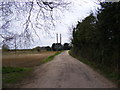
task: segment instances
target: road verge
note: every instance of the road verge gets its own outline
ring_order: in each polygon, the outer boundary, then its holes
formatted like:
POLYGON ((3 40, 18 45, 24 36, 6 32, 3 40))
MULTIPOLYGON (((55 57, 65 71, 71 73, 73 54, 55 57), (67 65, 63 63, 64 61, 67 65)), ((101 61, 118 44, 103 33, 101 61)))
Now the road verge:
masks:
POLYGON ((75 58, 88 65, 96 71, 104 76, 111 81, 116 84, 116 86, 120 87, 120 83, 119 79, 120 81, 120 76, 118 76, 118 74, 113 72, 109 72, 111 71, 105 69, 105 67, 101 67, 97 64, 88 60, 83 58, 79 56, 77 56, 73 53, 71 51, 67 52, 70 53, 68 54, 75 58))
MULTIPOLYGON (((2 67, 2 77, 3 75, 2 80, 2 88, 12 88, 17 87, 17 84, 19 88, 19 83, 20 83, 25 79, 31 77, 32 73, 34 70, 33 68, 35 67, 28 67, 30 68, 26 67, 28 68, 22 67, 2 67)), ((58 55, 62 52, 64 51, 59 51, 57 52, 53 55, 50 56, 45 59, 41 60, 42 61, 38 64, 40 65, 48 62, 54 59, 54 57, 58 55)))

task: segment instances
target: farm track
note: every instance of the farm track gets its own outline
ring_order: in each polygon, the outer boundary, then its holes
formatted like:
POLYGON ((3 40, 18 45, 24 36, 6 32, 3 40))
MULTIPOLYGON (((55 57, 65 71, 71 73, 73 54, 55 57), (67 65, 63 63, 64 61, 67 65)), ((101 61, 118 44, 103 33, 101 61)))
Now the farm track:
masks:
POLYGON ((36 67, 36 68, 33 74, 34 74, 34 77, 29 80, 24 82, 23 86, 20 88, 112 88, 117 87, 114 84, 101 75, 96 72, 88 66, 84 64, 76 59, 70 56, 67 51, 64 52, 54 58, 55 59, 51 61, 40 66, 36 67))

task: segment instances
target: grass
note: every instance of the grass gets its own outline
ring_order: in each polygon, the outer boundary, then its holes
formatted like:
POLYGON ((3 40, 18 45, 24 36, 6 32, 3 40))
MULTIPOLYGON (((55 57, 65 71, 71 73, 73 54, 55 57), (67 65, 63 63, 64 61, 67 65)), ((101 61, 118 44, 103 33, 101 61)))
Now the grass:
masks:
POLYGON ((92 62, 87 59, 83 58, 79 56, 74 55, 70 50, 69 53, 72 57, 73 57, 79 60, 88 65, 98 72, 100 73, 113 82, 119 87, 120 87, 120 76, 118 76, 118 74, 109 70, 110 69, 104 66, 102 66, 93 62, 92 62))
POLYGON ((50 61, 54 59, 54 57, 58 55, 62 52, 64 51, 59 51, 61 52, 58 52, 53 55, 52 55, 45 59, 40 62, 45 63, 50 61))
POLYGON ((9 85, 10 84, 15 84, 19 81, 22 81, 22 79, 28 76, 28 73, 29 75, 32 70, 32 68, 28 68, 14 67, 3 67, 2 70, 2 78, 3 88, 7 88, 9 85))
MULTIPOLYGON (((25 68, 21 67, 12 67, 8 66, 6 67, 2 67, 2 73, 3 79, 2 77, 3 88, 8 88, 6 87, 10 88, 8 87, 14 87, 15 84, 21 81, 27 77, 29 77, 31 73, 33 70, 33 65, 32 68, 28 67, 30 68, 26 67, 28 68, 24 67, 25 68)), ((53 55, 52 55, 45 59, 39 61, 39 64, 37 61, 37 65, 40 64, 38 65, 45 63, 46 63, 54 59, 54 57, 62 52, 61 50, 60 52, 58 52, 53 55)), ((36 64, 35 65, 36 67, 36 64)))

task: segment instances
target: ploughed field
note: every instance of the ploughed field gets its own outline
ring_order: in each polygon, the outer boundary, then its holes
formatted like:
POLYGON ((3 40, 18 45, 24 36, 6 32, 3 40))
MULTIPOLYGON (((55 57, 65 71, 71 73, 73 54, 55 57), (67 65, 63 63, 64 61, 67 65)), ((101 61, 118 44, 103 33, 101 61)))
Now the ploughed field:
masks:
POLYGON ((2 66, 4 67, 8 66, 15 67, 33 67, 41 64, 40 63, 40 62, 50 56, 56 53, 57 52, 49 51, 42 51, 44 52, 40 52, 34 53, 35 52, 31 53, 32 52, 28 53, 30 52, 26 53, 28 52, 24 53, 19 53, 17 52, 16 54, 12 52, 8 52, 6 55, 6 53, 4 54, 3 52, 2 59, 2 66))

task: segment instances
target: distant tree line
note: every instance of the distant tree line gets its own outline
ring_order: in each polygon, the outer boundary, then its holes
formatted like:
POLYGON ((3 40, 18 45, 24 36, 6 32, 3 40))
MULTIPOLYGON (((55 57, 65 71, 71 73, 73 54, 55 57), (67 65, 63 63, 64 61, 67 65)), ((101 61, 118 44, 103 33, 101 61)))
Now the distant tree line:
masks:
POLYGON ((70 50, 71 48, 70 44, 68 43, 64 43, 63 45, 59 43, 54 43, 53 42, 52 47, 48 46, 44 46, 42 47, 38 46, 34 48, 30 49, 10 49, 8 45, 4 44, 3 43, 2 50, 3 51, 5 52, 10 51, 39 51, 37 52, 44 51, 57 51, 66 50, 70 50))
POLYGON ((68 43, 64 43, 63 45, 60 43, 53 43, 51 48, 52 48, 53 51, 57 51, 66 50, 70 50, 71 49, 71 45, 68 43))
POLYGON ((46 46, 42 47, 38 46, 34 48, 30 49, 10 49, 8 45, 4 44, 2 47, 2 51, 4 52, 13 51, 39 51, 37 52, 44 51, 52 51, 52 48, 50 46, 46 46))
POLYGON ((51 47, 49 46, 42 47, 38 46, 32 49, 32 50, 40 52, 41 51, 52 51, 51 47))
POLYGON ((73 47, 71 51, 73 55, 79 56, 90 61, 95 63, 96 64, 100 67, 107 69, 108 69, 108 71, 114 72, 119 74, 118 77, 119 79, 120 77, 120 2, 102 2, 104 3, 100 3, 101 7, 97 12, 97 16, 95 16, 92 14, 91 14, 87 17, 81 22, 78 22, 77 26, 73 30, 73 37, 72 41, 73 47))

